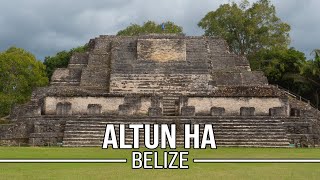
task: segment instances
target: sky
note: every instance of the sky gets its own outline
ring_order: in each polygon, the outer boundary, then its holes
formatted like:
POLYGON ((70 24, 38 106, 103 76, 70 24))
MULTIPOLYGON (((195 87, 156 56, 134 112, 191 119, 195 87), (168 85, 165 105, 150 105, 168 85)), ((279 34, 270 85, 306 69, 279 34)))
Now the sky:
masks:
MULTIPOLYGON (((45 56, 51 56, 60 51, 70 49, 85 44, 91 39, 100 35, 109 35, 116 34, 119 30, 123 29, 133 23, 140 24, 146 21, 151 20, 160 23, 164 21, 172 21, 176 24, 183 27, 184 32, 188 35, 203 35, 203 30, 196 25, 209 11, 214 11, 222 4, 232 2, 229 0, 96 0, 92 1, 84 0, 11 0, 0 0, 0 51, 3 51, 12 46, 23 48, 36 55, 37 59, 43 60, 45 56)), ((291 25, 291 46, 303 52, 309 57, 312 50, 320 47, 320 13, 319 9, 320 5, 320 0, 270 0, 276 7, 278 17, 283 21, 291 25)), ((251 3, 256 0, 250 0, 251 3)))

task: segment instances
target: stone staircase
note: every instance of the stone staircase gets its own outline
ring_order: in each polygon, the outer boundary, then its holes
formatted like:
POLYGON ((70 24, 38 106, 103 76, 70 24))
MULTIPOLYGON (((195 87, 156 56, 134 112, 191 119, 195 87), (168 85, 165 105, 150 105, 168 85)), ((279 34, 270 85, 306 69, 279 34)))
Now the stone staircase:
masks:
POLYGON ((222 119, 214 121, 215 139, 218 146, 222 146, 253 147, 289 147, 289 141, 286 134, 286 129, 284 128, 281 120, 271 119, 266 120, 264 119, 237 119, 229 120, 222 119))
POLYGON ((178 115, 177 102, 179 101, 179 97, 169 96, 165 96, 165 98, 164 96, 162 100, 163 106, 163 116, 176 116, 178 115))
MULTIPOLYGON (((200 124, 200 141, 201 143, 204 124, 212 123, 213 125, 217 147, 234 147, 232 146, 241 147, 289 147, 289 141, 287 137, 285 128, 283 127, 281 119, 263 118, 241 118, 233 117, 221 119, 216 118, 214 119, 210 118, 202 119, 195 118, 190 121, 190 119, 181 119, 177 125, 177 145, 183 146, 184 142, 183 128, 183 124, 192 122, 200 124)), ((116 125, 116 134, 119 135, 119 125, 115 124, 128 124, 133 123, 142 124, 147 122, 152 124, 156 122, 158 124, 166 124, 177 123, 177 120, 173 118, 163 118, 153 121, 149 121, 141 119, 137 119, 132 121, 124 121, 120 119, 118 120, 111 117, 112 121, 105 118, 85 118, 83 117, 78 119, 68 120, 66 123, 63 141, 63 146, 69 147, 86 146, 102 146, 106 124, 111 123, 116 125)), ((126 128, 126 143, 133 143, 133 131, 126 128)), ((140 144, 144 144, 144 132, 140 129, 140 144)))

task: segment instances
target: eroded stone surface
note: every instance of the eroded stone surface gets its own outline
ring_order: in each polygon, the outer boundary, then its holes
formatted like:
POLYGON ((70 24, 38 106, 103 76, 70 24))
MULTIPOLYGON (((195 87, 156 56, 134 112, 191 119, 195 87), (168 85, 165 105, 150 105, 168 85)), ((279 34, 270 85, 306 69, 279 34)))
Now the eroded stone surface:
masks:
POLYGON ((185 61, 186 59, 186 44, 184 40, 185 39, 138 39, 137 46, 137 59, 140 60, 150 60, 159 62, 178 61, 185 61))
POLYGON ((298 146, 317 146, 320 142, 320 112, 306 103, 291 98, 283 91, 274 86, 268 85, 267 79, 262 72, 251 71, 248 60, 229 52, 226 42, 220 38, 177 35, 162 35, 152 34, 132 37, 112 36, 101 36, 90 40, 88 44, 88 51, 84 53, 74 53, 67 68, 58 69, 54 72, 49 86, 36 89, 32 94, 30 102, 14 107, 10 116, 12 120, 11 125, 0 125, 0 145, 18 145, 22 143, 32 145, 57 145, 62 143, 66 146, 96 146, 101 145, 99 138, 103 133, 106 123, 121 122, 125 124, 138 123, 175 123, 180 133, 184 123, 211 123, 218 132, 217 145, 226 146, 254 146, 281 147, 293 142, 298 146), (92 140, 79 141, 79 137, 92 140))

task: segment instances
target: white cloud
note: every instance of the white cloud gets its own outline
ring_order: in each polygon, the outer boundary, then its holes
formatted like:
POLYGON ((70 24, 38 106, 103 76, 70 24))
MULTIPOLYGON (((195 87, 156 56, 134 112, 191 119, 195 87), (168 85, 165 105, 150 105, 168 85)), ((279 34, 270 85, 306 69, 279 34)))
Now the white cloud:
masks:
MULTIPOLYGON (((141 24, 145 21, 152 20, 159 22, 170 20, 183 27, 187 35, 200 35, 204 32, 196 25, 206 13, 219 7, 220 4, 230 2, 230 0, 222 0, 218 1, 206 0, 200 0, 196 1, 190 0, 114 0, 98 0, 94 1, 80 0, 76 1, 64 0, 30 0, 26 1, 10 0, 1 0, 0 5, 0 50, 4 50, 13 45, 27 49, 41 59, 45 56, 52 55, 58 51, 65 50, 81 45, 89 41, 89 39, 102 34, 114 34, 132 23, 136 23, 141 24)), ((272 0, 276 7, 278 14, 282 20, 289 23, 292 28, 291 35, 292 41, 292 45, 299 50, 304 51, 307 55, 315 48, 319 48, 320 37, 316 35, 320 32, 320 25, 317 23, 320 16, 318 9, 320 2, 316 0, 307 0, 303 1, 297 0, 272 0)))

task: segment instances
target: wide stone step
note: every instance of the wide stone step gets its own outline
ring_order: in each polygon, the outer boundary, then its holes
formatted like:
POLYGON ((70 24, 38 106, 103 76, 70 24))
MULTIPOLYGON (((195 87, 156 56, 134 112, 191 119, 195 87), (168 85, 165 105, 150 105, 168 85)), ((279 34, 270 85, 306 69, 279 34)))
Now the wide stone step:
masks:
MULTIPOLYGON (((283 126, 271 125, 258 125, 254 124, 250 125, 246 124, 244 125, 240 124, 236 125, 228 124, 213 124, 213 129, 222 129, 226 128, 226 129, 230 128, 237 129, 242 129, 249 128, 253 129, 258 128, 262 129, 266 128, 267 129, 271 128, 276 129, 284 129, 284 127, 283 126)), ((95 128, 93 127, 100 128, 106 128, 106 124, 86 124, 88 125, 82 124, 76 124, 72 125, 68 124, 64 127, 69 128, 75 127, 80 128, 95 128)), ((179 125, 175 127, 177 128, 175 129, 183 129, 185 128, 181 125, 179 125)), ((118 124, 114 124, 114 128, 116 129, 120 129, 119 128, 118 124)), ((202 126, 198 129, 202 131, 205 128, 202 126)), ((126 126, 126 130, 133 130, 127 126, 126 126)), ((149 128, 153 130, 153 126, 149 126, 151 127, 149 128)), ((159 129, 161 128, 159 125, 159 129)), ((193 127, 190 128, 193 129, 193 127)))
POLYGON ((284 130, 284 128, 282 127, 263 126, 254 127, 250 126, 240 126, 236 127, 228 126, 214 126, 213 129, 214 131, 225 130, 242 130, 247 131, 245 130, 251 131, 249 130, 257 131, 255 130, 266 131, 275 131, 284 130))
MULTIPOLYGON (((240 133, 242 134, 236 133, 215 133, 215 138, 224 138, 235 139, 248 138, 253 139, 251 138, 264 139, 280 139, 287 136, 286 135, 285 133, 267 133, 263 134, 259 133, 260 134, 254 133, 240 133)), ((74 132, 70 132, 72 133, 65 133, 64 137, 66 138, 91 137, 104 137, 104 132, 89 132, 91 133, 85 132, 78 132, 80 133, 74 132)), ((127 138, 132 138, 134 137, 133 133, 126 133, 125 136, 127 138)), ((177 133, 176 138, 182 138, 185 136, 182 134, 178 134, 177 133)), ((139 133, 139 138, 144 138, 145 133, 139 133)), ((119 137, 119 133, 117 132, 116 131, 116 135, 117 139, 119 137)), ((152 134, 150 134, 150 137, 152 138, 155 136, 152 134)), ((202 138, 203 134, 199 134, 200 138, 202 138)), ((159 135, 158 134, 159 138, 161 137, 160 133, 159 135)))
MULTIPOLYGON (((231 138, 217 138, 219 137, 215 138, 216 142, 220 143, 221 142, 251 142, 249 143, 258 142, 283 142, 288 143, 287 139, 285 138, 276 139, 270 138, 231 138)), ((85 141, 83 142, 92 141, 103 141, 104 137, 103 136, 101 137, 66 137, 65 136, 64 141, 85 141)), ((133 137, 126 137, 126 142, 133 142, 133 137)), ((176 141, 179 142, 183 141, 184 143, 184 138, 177 138, 176 141)), ((139 137, 140 142, 141 141, 145 141, 143 137, 139 137)), ((153 137, 151 137, 151 142, 153 142, 153 137)), ((200 139, 202 139, 201 137, 200 139)), ((193 141, 192 139, 191 141, 193 141)))
POLYGON ((164 100, 163 99, 162 104, 175 104, 176 100, 164 100))
POLYGON ((241 145, 254 146, 289 146, 289 143, 287 142, 220 142, 215 144, 220 145, 237 146, 241 145))
MULTIPOLYGON (((263 134, 251 133, 215 133, 215 137, 218 138, 276 138, 274 139, 282 138, 287 134, 283 133, 267 133, 263 134)), ((69 132, 65 133, 64 137, 104 137, 104 132, 95 132, 93 131, 89 132, 83 131, 79 131, 81 132, 69 132)), ((128 137, 133 137, 133 133, 126 133, 125 136, 128 137)), ((179 136, 183 137, 185 135, 181 134, 177 134, 176 137, 180 137, 179 136)), ((140 137, 144 137, 144 133, 139 133, 140 137)), ((117 132, 116 136, 118 137, 119 135, 117 132)), ((153 137, 152 133, 149 137, 153 137)), ((202 136, 202 134, 199 135, 202 136)))
MULTIPOLYGON (((271 132, 272 131, 286 130, 285 129, 284 127, 270 126, 230 126, 214 126, 213 129, 215 132, 218 131, 222 131, 227 130, 225 131, 232 130, 242 130, 246 131, 255 130, 253 131, 259 130, 263 131, 267 130, 271 132)), ((96 126, 90 125, 92 126, 66 126, 66 129, 75 130, 91 130, 104 131, 106 127, 107 126, 96 126)), ((128 132, 133 132, 133 129, 128 128, 124 129, 128 132)), ((201 128, 200 127, 199 132, 203 132, 205 128, 201 128)), ((116 132, 118 130, 120 129, 117 127, 115 127, 116 132)), ((150 128, 151 132, 155 131, 153 129, 153 128, 150 128)), ((144 132, 145 131, 140 129, 140 131, 144 132)), ((184 132, 183 128, 180 130, 184 132)), ((176 131, 181 131, 178 129, 176 129, 176 131)), ((193 130, 190 131, 193 132, 193 130)), ((160 127, 159 130, 160 132, 160 127)))
POLYGON ((177 109, 173 108, 164 107, 163 110, 163 112, 176 112, 176 110, 177 109))
POLYGON ((163 108, 162 106, 163 109, 169 109, 167 108, 171 109, 169 108, 174 109, 176 108, 176 107, 174 103, 169 103, 167 104, 163 104, 163 108))
MULTIPOLYGON (((259 123, 282 123, 282 121, 276 120, 257 120, 243 119, 235 120, 219 119, 221 120, 214 119, 210 119, 212 120, 205 122, 207 123, 199 123, 201 124, 220 123, 259 123)), ((122 124, 127 122, 125 121, 118 121, 115 119, 112 120, 108 119, 94 119, 88 118, 90 119, 81 119, 69 120, 68 123, 99 123, 122 124)), ((150 124, 152 124, 156 121, 151 121, 148 123, 148 120, 150 119, 146 119, 146 121, 135 121, 133 118, 132 123, 150 124)), ((155 122, 159 123, 163 123, 165 124, 169 122, 173 122, 173 118, 172 120, 159 120, 155 122)))
POLYGON ((286 134, 286 133, 282 131, 274 132, 264 131, 266 132, 253 132, 255 131, 247 132, 249 131, 244 132, 240 131, 236 132, 227 132, 221 131, 223 132, 214 132, 215 136, 227 136, 225 135, 234 136, 255 136, 259 135, 263 136, 261 135, 268 136, 276 136, 274 135, 285 136, 286 134))
POLYGON ((162 104, 166 107, 176 108, 176 105, 173 103, 164 103, 162 104))
POLYGON ((284 142, 288 143, 286 138, 280 139, 264 138, 231 138, 233 139, 227 138, 215 138, 216 142, 244 142, 251 142, 249 143, 258 142, 284 142))
POLYGON ((82 146, 80 145, 84 146, 88 145, 97 146, 102 146, 103 142, 99 141, 87 141, 89 142, 83 141, 69 141, 67 142, 63 142, 63 146, 69 146, 67 145, 72 146, 70 145, 75 146, 82 146))
POLYGON ((171 110, 169 111, 163 111, 162 115, 163 114, 164 117, 166 114, 172 114, 176 115, 176 111, 175 110, 171 110))
POLYGON ((176 109, 174 108, 163 107, 163 112, 176 112, 176 109))
MULTIPOLYGON (((255 142, 249 143, 251 142, 241 142, 243 143, 237 142, 218 142, 216 143, 217 147, 289 147, 289 143, 281 142, 258 142, 260 143, 255 142)), ((103 145, 103 143, 102 141, 96 142, 98 141, 92 142, 85 142, 75 141, 71 141, 67 143, 64 143, 63 146, 66 147, 98 147, 103 145)), ((179 147, 182 147, 183 145, 182 141, 181 143, 177 143, 178 148, 179 147)), ((142 148, 144 144, 143 143, 139 143, 139 144, 142 148)), ((192 142, 191 144, 190 142, 191 146, 193 146, 192 142)), ((126 144, 130 144, 128 143, 126 142, 126 144)))
POLYGON ((221 144, 216 146, 223 147, 242 147, 247 148, 245 147, 260 148, 290 148, 289 144, 277 145, 271 144, 273 145, 263 144, 259 144, 253 145, 255 144, 248 145, 236 144, 238 145, 232 144, 231 145, 225 144, 221 144))
MULTIPOLYGON (((281 123, 273 123, 263 122, 259 123, 253 122, 218 122, 213 122, 209 124, 212 124, 214 126, 219 126, 223 125, 236 126, 244 125, 251 126, 280 126, 283 124, 281 123)), ((96 126, 101 125, 99 126, 104 126, 108 124, 112 124, 116 125, 121 123, 103 122, 93 122, 95 123, 89 122, 69 122, 65 125, 70 126, 76 125, 81 126, 96 126)), ((200 124, 200 128, 202 126, 205 126, 200 124)), ((138 123, 132 123, 135 124, 140 124, 138 123)), ((153 127, 152 125, 151 123, 151 127, 153 127)))
POLYGON ((76 144, 69 143, 71 144, 63 144, 64 147, 93 147, 102 146, 102 144, 80 144, 74 143, 76 144))
MULTIPOLYGON (((289 148, 289 146, 285 145, 278 145, 280 146, 276 145, 219 145, 219 147, 249 147, 266 148, 282 148, 286 147, 289 148)), ((102 146, 102 144, 65 144, 62 146, 67 147, 95 147, 102 146)), ((181 144, 180 146, 182 147, 181 144)))
POLYGON ((179 97, 163 97, 162 99, 163 101, 170 100, 179 100, 179 97))
MULTIPOLYGON (((221 117, 209 116, 205 116, 199 119, 199 115, 194 117, 185 117, 181 119, 181 122, 185 122, 185 120, 194 121, 199 121, 200 124, 205 124, 213 122, 255 122, 259 123, 264 122, 272 123, 275 122, 279 123, 283 121, 276 119, 271 119, 273 118, 268 119, 256 117, 256 119, 250 119, 250 117, 246 117, 237 119, 229 119, 232 117, 221 117)), ((121 123, 125 123, 128 121, 124 121, 123 118, 111 117, 108 118, 87 116, 82 116, 78 118, 72 117, 67 116, 68 120, 68 122, 72 122, 76 121, 81 122, 110 122, 114 123, 117 122, 121 123)), ((148 117, 142 117, 139 119, 132 118, 132 122, 139 123, 147 123, 152 122, 155 120, 158 122, 170 122, 175 119, 170 118, 166 118, 156 119, 148 117)), ((47 118, 43 117, 44 120, 59 120, 60 118, 47 118)), ((62 119, 67 117, 61 117, 61 120, 62 119)))
MULTIPOLYGON (((179 122, 182 124, 190 122, 194 122, 197 124, 198 121, 196 120, 191 120, 186 122, 184 121, 168 120, 160 121, 162 120, 155 121, 149 120, 151 119, 147 119, 144 121, 137 121, 133 119, 132 119, 125 121, 119 121, 115 120, 111 121, 109 119, 99 120, 95 120, 89 119, 91 120, 78 119, 80 120, 71 120, 67 121, 67 124, 96 124, 94 123, 103 124, 156 124, 154 123, 161 124, 165 124, 179 122)), ((255 120, 239 120, 235 121, 223 120, 209 120, 211 121, 207 121, 204 123, 200 123, 200 125, 203 124, 211 124, 232 123, 234 124, 239 123, 258 124, 285 124, 280 121, 271 121, 263 120, 259 121, 255 120)), ((164 119, 170 117, 163 117, 164 119)))
MULTIPOLYGON (((275 134, 282 135, 286 135, 286 133, 282 130, 274 130, 270 132, 271 131, 265 130, 254 130, 250 129, 240 130, 236 130, 228 129, 230 130, 226 130, 222 131, 214 130, 214 134, 217 135, 251 135, 249 134, 258 135, 270 135, 275 134)), ((74 128, 73 130, 67 130, 69 131, 76 132, 80 132, 76 134, 90 134, 99 133, 104 134, 105 130, 103 129, 98 130, 96 129, 78 129, 74 128), (97 132, 92 132, 95 131, 97 132)), ((126 132, 126 135, 132 134, 132 132, 126 132)), ((183 134, 185 132, 178 132, 180 131, 176 132, 179 134, 183 134)), ((200 130, 200 135, 203 134, 202 130, 201 132, 200 130)), ((116 134, 120 133, 118 132, 120 131, 116 131, 116 134)), ((69 133, 65 132, 65 136, 66 135, 69 133)))
POLYGON ((163 111, 162 115, 165 116, 168 114, 171 114, 176 115, 176 111, 172 110, 174 111, 163 111))
MULTIPOLYGON (((224 127, 225 128, 214 127, 213 129, 215 134, 225 132, 225 133, 236 132, 234 133, 239 132, 249 133, 251 132, 264 133, 281 132, 285 132, 285 129, 283 128, 267 128, 263 129, 255 128, 231 128, 233 127, 228 128, 224 127)), ((105 131, 105 127, 71 127, 73 128, 68 128, 67 131, 100 131, 104 132, 105 131)), ((199 132, 200 134, 204 132, 200 128, 199 132)), ((129 133, 133 131, 130 131, 126 130, 126 133, 129 133)), ((180 131, 176 131, 179 133, 180 133, 180 131)), ((152 132, 153 132, 152 128, 151 131, 152 132)), ((144 132, 143 130, 142 132, 144 132)), ((183 133, 182 131, 181 133, 183 133)), ((116 131, 117 133, 117 130, 116 131)))

